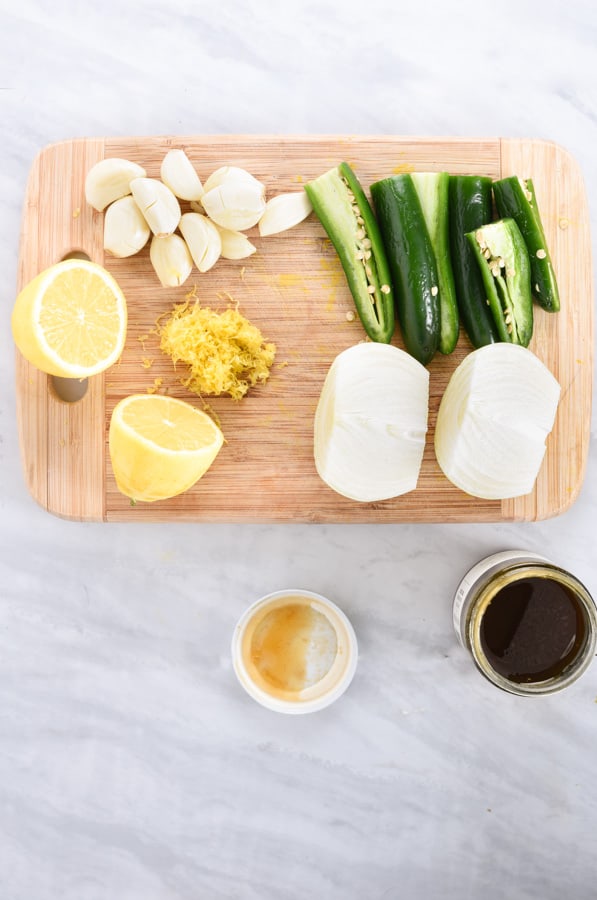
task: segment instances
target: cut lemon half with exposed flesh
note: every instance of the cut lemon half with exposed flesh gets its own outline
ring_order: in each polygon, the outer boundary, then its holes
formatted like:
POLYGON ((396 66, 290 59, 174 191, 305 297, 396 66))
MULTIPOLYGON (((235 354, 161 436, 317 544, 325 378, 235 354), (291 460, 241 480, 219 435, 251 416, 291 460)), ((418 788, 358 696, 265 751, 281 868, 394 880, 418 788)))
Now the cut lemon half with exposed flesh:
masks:
POLYGON ((84 378, 102 372, 118 360, 123 350, 126 334, 127 310, 125 297, 113 277, 101 266, 88 260, 68 259, 58 263, 43 271, 24 287, 17 297, 12 316, 12 327, 15 343, 25 358, 40 370, 52 375, 68 378, 84 378))
POLYGON ((116 405, 112 414, 109 433, 109 451, 118 489, 132 500, 150 502, 170 498, 187 490, 201 478, 212 464, 223 443, 223 433, 209 416, 185 401, 162 395, 136 394, 125 398, 116 405))

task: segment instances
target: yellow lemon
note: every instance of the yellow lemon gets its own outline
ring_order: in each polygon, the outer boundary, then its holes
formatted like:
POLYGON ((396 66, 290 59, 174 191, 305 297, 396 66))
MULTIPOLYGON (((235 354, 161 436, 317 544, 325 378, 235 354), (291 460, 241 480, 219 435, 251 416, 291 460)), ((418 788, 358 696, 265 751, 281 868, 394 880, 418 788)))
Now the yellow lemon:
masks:
POLYGON ((118 403, 112 413, 109 434, 109 451, 118 489, 133 500, 151 502, 172 497, 187 490, 208 470, 223 444, 223 433, 210 417, 187 402, 162 395, 137 394, 125 398, 118 403))
POLYGON ((24 287, 17 297, 12 316, 12 327, 15 343, 25 358, 40 370, 52 375, 70 378, 83 378, 102 372, 117 361, 123 350, 126 334, 127 310, 125 297, 113 277, 101 266, 87 260, 69 259, 58 263, 43 271, 24 287))

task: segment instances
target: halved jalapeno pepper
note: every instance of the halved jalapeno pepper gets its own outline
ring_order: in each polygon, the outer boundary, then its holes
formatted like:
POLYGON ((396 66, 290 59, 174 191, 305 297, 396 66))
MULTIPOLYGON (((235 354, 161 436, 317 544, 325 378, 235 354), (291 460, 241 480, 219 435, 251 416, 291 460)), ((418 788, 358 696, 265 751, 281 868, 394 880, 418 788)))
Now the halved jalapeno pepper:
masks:
POLYGON ((531 271, 531 291, 538 303, 548 312, 557 312, 561 308, 557 283, 537 203, 532 179, 523 180, 517 176, 511 176, 494 182, 493 191, 499 216, 515 219, 528 249, 531 271))
POLYGON ((465 234, 479 228, 492 220, 492 182, 490 177, 477 175, 450 175, 449 196, 450 226, 450 249, 459 313, 465 331, 473 347, 477 348, 498 341, 499 336, 490 307, 486 304, 487 296, 481 272, 473 249, 465 234))
POLYGON ((533 332, 533 305, 532 301, 529 256, 525 242, 515 221, 507 218, 483 226, 467 234, 479 264, 487 295, 487 302, 493 315, 501 341, 516 343, 526 347, 529 343, 533 332))
POLYGON ((415 184, 409 173, 388 177, 371 185, 371 193, 390 263, 396 295, 397 313, 405 346, 408 352, 424 365, 429 363, 439 347, 441 334, 439 284, 435 254, 415 184))
POLYGON ((394 302, 390 272, 379 228, 371 207, 355 173, 346 162, 342 163, 304 186, 315 212, 334 246, 343 267, 355 304, 357 312, 367 334, 373 341, 387 343, 391 341, 395 325, 394 302))
POLYGON ((411 177, 418 195, 434 252, 438 278, 440 317, 440 332, 439 349, 442 354, 450 354, 456 346, 459 335, 459 319, 454 276, 450 249, 449 232, 449 191, 450 177, 447 172, 412 172, 411 177))

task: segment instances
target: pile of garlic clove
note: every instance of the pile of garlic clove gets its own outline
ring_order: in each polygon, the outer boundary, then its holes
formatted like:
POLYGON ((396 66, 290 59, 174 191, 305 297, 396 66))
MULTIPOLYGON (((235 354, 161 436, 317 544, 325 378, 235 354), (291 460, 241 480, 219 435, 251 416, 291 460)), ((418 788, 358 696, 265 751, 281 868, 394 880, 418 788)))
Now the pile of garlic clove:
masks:
POLYGON ((99 212, 104 211, 104 249, 117 258, 129 257, 141 251, 151 238, 149 258, 163 287, 181 286, 190 275, 194 265, 202 274, 212 268, 219 259, 241 260, 256 252, 256 246, 242 233, 257 225, 261 237, 277 234, 302 222, 313 209, 305 191, 280 194, 266 201, 265 185, 244 169, 234 166, 223 166, 212 173, 204 184, 184 150, 172 149, 165 155, 160 168, 160 179, 148 177, 142 166, 125 159, 113 157, 98 162, 88 172, 85 183, 86 201, 99 212), (188 202, 189 212, 182 212, 180 201, 188 202))

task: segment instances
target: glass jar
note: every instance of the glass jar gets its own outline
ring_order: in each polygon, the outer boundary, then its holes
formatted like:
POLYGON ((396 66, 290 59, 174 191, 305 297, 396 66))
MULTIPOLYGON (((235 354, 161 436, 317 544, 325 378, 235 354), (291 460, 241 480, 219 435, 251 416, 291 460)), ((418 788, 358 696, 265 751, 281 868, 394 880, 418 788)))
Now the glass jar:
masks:
POLYGON ((569 686, 585 672, 594 657, 597 644, 597 607, 586 587, 573 575, 541 556, 527 551, 511 550, 491 555, 477 563, 463 578, 456 592, 453 607, 454 626, 461 643, 471 654, 478 670, 497 687, 519 696, 533 696, 553 693, 569 686))

